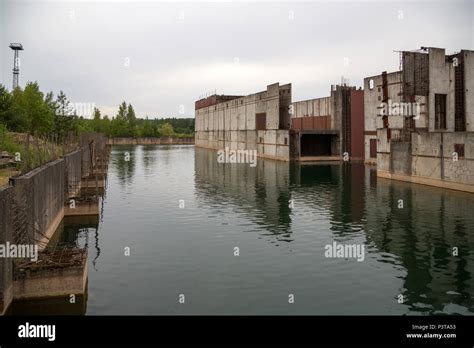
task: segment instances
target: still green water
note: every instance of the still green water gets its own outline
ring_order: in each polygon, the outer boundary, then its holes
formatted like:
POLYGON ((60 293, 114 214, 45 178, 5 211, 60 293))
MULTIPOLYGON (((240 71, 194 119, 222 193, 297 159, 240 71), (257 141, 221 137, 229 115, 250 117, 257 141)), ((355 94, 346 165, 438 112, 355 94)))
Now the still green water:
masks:
MULTIPOLYGON (((116 146, 112 148, 106 191, 99 219, 66 219, 60 232, 62 240, 89 246, 89 270, 88 297, 77 308, 87 314, 440 314, 474 314, 474 195, 376 178, 375 167, 360 165, 296 165, 259 158, 255 169, 245 164, 218 164, 216 152, 187 146, 116 146), (365 246, 364 260, 360 262, 353 258, 325 258, 325 246, 334 242, 341 244, 361 244, 365 246), (130 161, 125 160, 125 152, 130 153, 130 161), (131 255, 126 256, 124 250, 128 246, 131 255), (453 248, 457 248, 459 254, 453 257, 453 248), (295 303, 288 303, 291 293, 295 303), (182 293, 185 303, 178 302, 182 293)), ((42 313, 59 308, 58 302, 41 307, 42 313)))

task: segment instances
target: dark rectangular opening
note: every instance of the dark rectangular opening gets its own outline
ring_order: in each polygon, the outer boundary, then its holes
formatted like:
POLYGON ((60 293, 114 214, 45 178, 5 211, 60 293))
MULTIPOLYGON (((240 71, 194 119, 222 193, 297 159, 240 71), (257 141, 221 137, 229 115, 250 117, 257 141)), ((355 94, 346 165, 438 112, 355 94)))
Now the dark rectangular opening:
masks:
POLYGON ((454 152, 456 152, 458 156, 458 158, 464 158, 464 144, 454 144, 454 152))
POLYGON ((370 158, 376 158, 377 156, 377 139, 370 139, 370 158))
POLYGON ((464 75, 465 77, 464 68, 464 56, 463 51, 456 56, 457 62, 454 69, 455 73, 455 131, 465 131, 466 129, 465 99, 465 88, 464 75))
POLYGON ((300 151, 301 156, 331 156, 331 145, 332 135, 322 134, 303 134, 301 137, 301 153, 300 151))
POLYGON ((440 130, 446 129, 446 94, 435 94, 435 129, 442 129, 440 130))
POLYGON ((256 119, 256 130, 266 130, 266 113, 257 113, 256 116, 255 121, 256 119))
POLYGON ((408 130, 414 130, 415 128, 415 119, 412 117, 405 117, 404 122, 404 128, 408 130))

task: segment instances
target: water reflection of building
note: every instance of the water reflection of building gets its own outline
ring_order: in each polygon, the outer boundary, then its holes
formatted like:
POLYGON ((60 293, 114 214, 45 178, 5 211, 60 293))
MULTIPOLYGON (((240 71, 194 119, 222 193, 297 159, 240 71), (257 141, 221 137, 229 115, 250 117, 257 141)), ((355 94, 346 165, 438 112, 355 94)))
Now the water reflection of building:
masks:
POLYGON ((305 164, 294 164, 264 159, 258 159, 255 169, 246 164, 220 164, 217 160, 217 152, 205 149, 195 148, 195 159, 196 188, 199 192, 198 197, 205 197, 209 204, 217 205, 223 201, 231 201, 253 221, 263 226, 275 235, 286 234, 285 240, 291 241, 292 221, 295 217, 290 206, 292 200, 299 212, 303 209, 309 213, 319 214, 323 211, 330 215, 330 222, 340 221, 348 225, 341 227, 340 223, 335 224, 334 230, 346 229, 351 230, 354 222, 358 223, 363 219, 364 203, 364 189, 363 184, 364 168, 363 164, 343 166, 331 163, 311 165, 305 164))
POLYGON ((199 192, 199 197, 204 197, 211 205, 224 199, 232 202, 250 218, 260 225, 264 225, 270 231, 275 234, 289 233, 291 222, 289 202, 291 198, 289 188, 289 164, 284 162, 257 160, 257 167, 251 167, 247 164, 220 164, 217 160, 217 153, 206 149, 196 148, 195 155, 195 174, 196 188, 199 192))
POLYGON ((366 215, 366 234, 368 242, 374 245, 380 252, 392 254, 395 258, 394 263, 403 267, 406 272, 403 287, 400 291, 412 311, 427 312, 433 313, 439 311, 465 313, 459 306, 473 309, 474 277, 474 236, 472 232, 474 217, 472 213, 474 206, 472 195, 417 185, 411 185, 379 179, 375 190, 366 187, 367 204, 366 215), (459 256, 453 256, 453 247, 459 248, 459 256))
POLYGON ((299 228, 311 228, 318 232, 312 221, 327 220, 327 225, 334 239, 346 242, 363 238, 368 245, 367 250, 377 261, 391 264, 395 270, 401 271, 403 284, 400 289, 394 289, 393 302, 400 293, 405 296, 405 303, 412 312, 450 312, 465 313, 468 308, 474 308, 474 252, 474 236, 471 231, 474 224, 474 201, 469 194, 386 180, 377 177, 375 168, 361 164, 313 165, 296 165, 259 158, 257 168, 251 168, 247 165, 217 164, 216 152, 203 149, 196 149, 195 167, 197 196, 206 198, 206 203, 219 209, 220 202, 232 202, 238 211, 244 211, 249 219, 275 234, 287 233, 289 242, 298 236, 299 228), (296 209, 288 209, 289 199, 295 200, 296 209), (459 249, 459 257, 452 256, 453 246, 459 249), (403 208, 399 208, 399 200, 403 200, 403 208))

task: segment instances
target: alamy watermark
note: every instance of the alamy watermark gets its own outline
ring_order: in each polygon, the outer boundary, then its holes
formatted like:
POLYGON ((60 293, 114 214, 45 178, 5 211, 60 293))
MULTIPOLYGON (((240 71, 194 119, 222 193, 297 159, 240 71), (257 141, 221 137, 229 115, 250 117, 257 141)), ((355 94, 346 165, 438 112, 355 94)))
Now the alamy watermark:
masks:
POLYGON ((380 116, 399 116, 412 117, 415 119, 419 119, 421 112, 421 104, 417 102, 393 102, 390 98, 387 102, 382 102, 379 108, 380 112, 379 113, 380 116))
POLYGON ((10 244, 10 242, 6 242, 6 244, 0 244, 0 258, 22 258, 29 259, 35 263, 38 259, 38 245, 26 245, 28 244, 22 245, 10 244))
POLYGON ((56 325, 41 325, 31 324, 27 321, 24 325, 19 325, 18 330, 18 338, 45 338, 49 341, 55 341, 56 335, 56 325))
POLYGON ((232 150, 227 147, 224 149, 218 150, 218 155, 217 159, 218 163, 248 163, 252 167, 256 167, 257 163, 257 150, 232 150))
POLYGON ((344 258, 346 259, 351 258, 356 258, 358 262, 364 261, 365 257, 365 244, 339 244, 335 241, 331 244, 325 245, 325 258, 344 258))

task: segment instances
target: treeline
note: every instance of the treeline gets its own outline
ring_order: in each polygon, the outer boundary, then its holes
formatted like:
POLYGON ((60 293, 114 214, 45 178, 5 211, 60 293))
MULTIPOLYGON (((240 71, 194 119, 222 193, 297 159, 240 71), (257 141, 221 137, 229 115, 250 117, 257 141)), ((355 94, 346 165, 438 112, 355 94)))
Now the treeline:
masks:
POLYGON ((74 106, 62 91, 56 96, 51 92, 44 94, 36 82, 26 84, 25 89, 17 88, 10 92, 4 86, 0 85, 0 125, 13 132, 19 132, 52 139, 58 142, 63 141, 71 132, 77 135, 82 132, 99 132, 111 137, 149 137, 172 136, 180 137, 193 136, 194 132, 194 118, 185 118, 147 119, 136 118, 135 112, 132 105, 125 102, 119 105, 117 114, 111 118, 107 115, 102 116, 99 109, 94 108, 92 112, 92 118, 86 118, 77 114, 74 106))
POLYGON ((136 118, 134 110, 132 105, 124 102, 119 107, 117 115, 111 119, 106 115, 103 118, 99 110, 95 107, 93 117, 89 125, 91 130, 105 134, 110 137, 159 137, 164 136, 189 137, 194 135, 194 118, 174 118, 150 119, 147 117, 144 119, 136 118))

